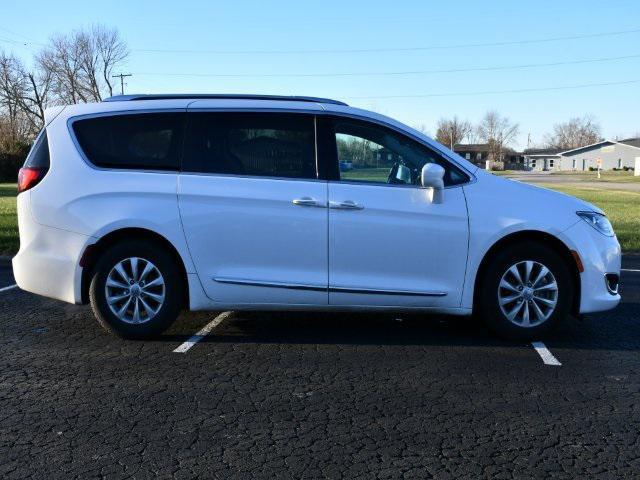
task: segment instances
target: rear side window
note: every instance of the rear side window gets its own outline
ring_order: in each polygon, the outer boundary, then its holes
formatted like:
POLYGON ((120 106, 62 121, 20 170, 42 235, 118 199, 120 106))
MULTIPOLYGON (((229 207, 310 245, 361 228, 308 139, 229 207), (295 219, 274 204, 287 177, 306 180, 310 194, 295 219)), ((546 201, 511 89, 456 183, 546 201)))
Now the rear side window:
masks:
POLYGON ((230 174, 249 176, 265 176, 310 179, 316 179, 315 132, 313 116, 301 114, 255 113, 225 113, 198 112, 189 114, 182 169, 187 172, 230 174))
POLYGON ((73 129, 82 150, 91 163, 99 167, 108 168, 161 170, 178 170, 185 114, 181 113, 149 113, 147 114, 133 114, 106 116, 78 120, 73 123, 73 129))
POLYGON ((50 155, 46 130, 43 130, 37 138, 30 152, 29 153, 23 166, 25 168, 36 168, 45 169, 50 167, 50 155))

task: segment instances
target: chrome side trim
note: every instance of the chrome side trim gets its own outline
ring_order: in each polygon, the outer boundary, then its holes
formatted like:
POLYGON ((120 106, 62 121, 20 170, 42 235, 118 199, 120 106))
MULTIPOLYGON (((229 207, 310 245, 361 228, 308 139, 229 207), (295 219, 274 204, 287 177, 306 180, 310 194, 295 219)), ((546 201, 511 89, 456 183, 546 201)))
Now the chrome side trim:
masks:
POLYGON ((448 294, 444 292, 417 291, 372 289, 345 287, 328 287, 316 285, 300 284, 272 281, 260 281, 245 279, 222 277, 214 277, 213 280, 218 283, 261 287, 274 288, 281 288, 297 290, 322 291, 327 291, 335 293, 371 294, 380 295, 417 296, 442 297, 448 294))
POLYGON ((337 287, 333 286, 329 288, 329 292, 338 293, 369 294, 380 295, 414 296, 442 297, 448 294, 444 292, 426 291, 389 290, 342 287, 337 287))
POLYGON ((214 277, 213 280, 218 283, 229 284, 252 286, 262 287, 279 288, 298 290, 321 291, 327 291, 327 287, 323 286, 302 284, 295 284, 283 282, 269 281, 260 281, 244 279, 221 277, 214 277))

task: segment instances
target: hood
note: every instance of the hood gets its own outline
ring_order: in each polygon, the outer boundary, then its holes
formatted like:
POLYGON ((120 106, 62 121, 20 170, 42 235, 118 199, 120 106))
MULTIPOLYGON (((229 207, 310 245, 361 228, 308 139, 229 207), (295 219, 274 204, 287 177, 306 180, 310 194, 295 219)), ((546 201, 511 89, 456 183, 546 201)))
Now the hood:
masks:
POLYGON ((475 174, 484 189, 489 189, 496 203, 516 202, 523 213, 527 211, 535 211, 536 215, 541 212, 557 215, 567 214, 571 220, 575 219, 575 211, 593 211, 601 214, 605 214, 601 209, 590 203, 567 194, 546 188, 498 176, 479 169, 475 174))
POLYGON ((560 203, 572 208, 576 211, 593 211, 598 213, 605 214, 602 210, 596 206, 590 203, 566 193, 539 186, 505 178, 501 178, 500 180, 514 182, 525 192, 529 195, 534 195, 539 196, 540 199, 551 204, 556 203, 560 203))

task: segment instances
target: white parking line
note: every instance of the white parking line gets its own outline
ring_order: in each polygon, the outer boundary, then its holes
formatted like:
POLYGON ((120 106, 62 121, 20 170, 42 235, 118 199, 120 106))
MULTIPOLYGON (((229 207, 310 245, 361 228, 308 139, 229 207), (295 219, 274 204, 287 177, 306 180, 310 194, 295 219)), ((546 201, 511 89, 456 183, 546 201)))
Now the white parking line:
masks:
POLYGON ((621 269, 621 271, 626 272, 640 272, 640 269, 621 269))
POLYGON ((536 351, 540 356, 546 365, 558 366, 562 365, 546 347, 543 342, 532 342, 532 345, 536 351))
POLYGON ((233 312, 224 312, 217 316, 210 322, 206 325, 203 328, 174 350, 173 349, 173 353, 185 353, 192 347, 201 340, 223 321, 230 316, 233 312))
POLYGON ((18 286, 15 284, 11 285, 6 287, 0 288, 0 292, 2 292, 10 290, 15 288, 18 286))

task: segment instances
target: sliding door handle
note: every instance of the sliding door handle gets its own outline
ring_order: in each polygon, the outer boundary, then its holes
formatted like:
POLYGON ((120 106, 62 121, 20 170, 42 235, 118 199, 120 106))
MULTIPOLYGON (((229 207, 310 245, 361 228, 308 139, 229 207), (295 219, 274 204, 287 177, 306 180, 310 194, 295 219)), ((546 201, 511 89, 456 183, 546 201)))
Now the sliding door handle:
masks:
POLYGON ((303 198, 299 198, 292 200, 293 204, 298 206, 315 207, 324 207, 324 205, 323 205, 315 199, 311 197, 301 197, 303 198))
POLYGON ((364 209, 364 206, 350 200, 340 202, 330 201, 329 204, 329 208, 333 209, 352 210, 360 210, 364 209))

